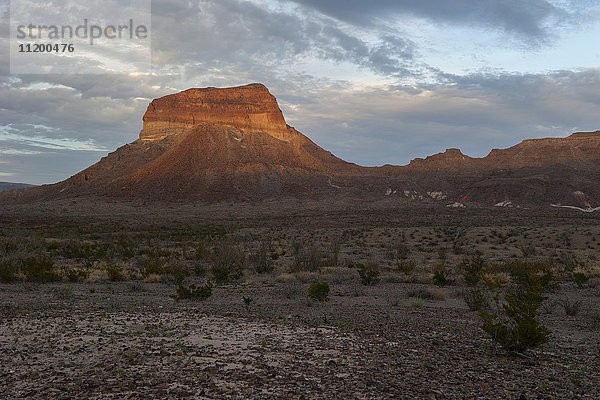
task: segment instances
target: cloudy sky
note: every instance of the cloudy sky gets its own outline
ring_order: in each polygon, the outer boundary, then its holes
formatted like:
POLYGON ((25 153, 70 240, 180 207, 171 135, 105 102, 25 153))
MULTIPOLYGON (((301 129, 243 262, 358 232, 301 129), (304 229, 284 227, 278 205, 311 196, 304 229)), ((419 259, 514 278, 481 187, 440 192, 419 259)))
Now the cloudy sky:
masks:
POLYGON ((123 144, 135 140, 141 128, 141 118, 150 99, 193 87, 223 87, 263 82, 278 99, 287 122, 339 157, 364 165, 405 164, 413 159, 457 147, 470 156, 484 156, 493 148, 509 147, 526 138, 565 136, 573 131, 600 130, 600 2, 594 0, 216 0, 212 1, 178 0, 152 1, 152 74, 74 75, 11 75, 8 61, 10 28, 8 0, 0 0, 2 19, 0 29, 0 181, 50 183, 67 178, 123 144))

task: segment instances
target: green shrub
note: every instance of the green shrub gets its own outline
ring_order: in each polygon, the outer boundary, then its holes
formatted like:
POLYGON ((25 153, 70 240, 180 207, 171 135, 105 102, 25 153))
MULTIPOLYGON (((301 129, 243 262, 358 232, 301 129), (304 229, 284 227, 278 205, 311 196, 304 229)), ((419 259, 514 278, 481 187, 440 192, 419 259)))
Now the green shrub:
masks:
POLYGON ((483 275, 485 263, 481 253, 477 253, 468 259, 464 259, 462 263, 463 272, 463 276, 466 283, 470 286, 476 286, 480 281, 483 275))
POLYGON ((316 301, 323 302, 328 300, 330 290, 329 286, 327 282, 313 282, 310 286, 308 290, 308 297, 316 301))
POLYGON ((322 268, 323 264, 323 258, 321 250, 315 245, 310 246, 309 248, 305 249, 300 245, 296 241, 294 244, 294 249, 295 259, 294 263, 291 267, 291 272, 296 272, 305 271, 314 272, 318 271, 322 268))
POLYGON ((255 271, 259 274, 264 274, 272 272, 274 269, 274 265, 271 258, 269 255, 270 242, 266 241, 261 241, 260 245, 257 251, 251 254, 251 261, 254 267, 255 271))
POLYGON ((230 281, 239 279, 243 274, 243 268, 244 256, 233 244, 228 241, 221 241, 214 249, 211 255, 211 261, 213 266, 210 269, 214 282, 218 284, 222 283, 226 283, 230 281))
POLYGON ((177 301, 184 300, 192 300, 194 301, 205 300, 212 295, 212 285, 210 282, 206 282, 201 286, 197 286, 193 284, 188 287, 180 284, 176 290, 176 295, 170 296, 177 301))
POLYGON ((108 279, 111 281, 120 281, 124 279, 123 268, 123 267, 117 264, 113 261, 108 261, 107 263, 106 261, 105 269, 108 275, 108 279))
POLYGON ((596 330, 600 330, 600 312, 596 312, 590 316, 592 317, 591 318, 592 328, 596 330))
POLYGON ((17 280, 17 269, 11 262, 7 261, 0 261, 0 282, 6 283, 10 283, 17 280))
POLYGON ((65 272, 65 276, 69 282, 74 282, 72 283, 83 281, 87 279, 89 275, 89 271, 88 270, 80 269, 76 269, 72 268, 74 269, 69 269, 65 272))
POLYGON ((586 273, 577 272, 572 274, 574 275, 572 276, 573 280, 579 288, 582 288, 586 282, 587 283, 589 281, 590 277, 585 274, 586 273))
POLYGON ((468 307, 472 311, 478 311, 486 309, 489 305, 489 299, 485 291, 482 287, 476 286, 470 288, 463 293, 463 298, 468 307))
POLYGON ((580 300, 571 301, 566 295, 561 301, 560 299, 557 303, 564 309, 566 315, 572 316, 577 314, 579 312, 581 305, 582 304, 580 300))
POLYGON ((51 258, 47 256, 40 256, 38 257, 31 257, 26 259, 23 271, 27 281, 42 282, 52 282, 60 280, 60 276, 54 268, 54 264, 51 258))
POLYGON ((380 272, 375 266, 369 265, 371 266, 366 266, 362 264, 357 264, 358 268, 358 273, 360 277, 362 285, 367 285, 369 286, 374 285, 380 281, 380 272))
POLYGON ((538 309, 546 298, 542 293, 545 286, 549 283, 547 279, 536 274, 527 272, 513 273, 514 284, 504 295, 504 303, 500 304, 499 297, 496 296, 497 308, 495 313, 480 311, 479 313, 483 321, 481 328, 508 351, 521 352, 547 342, 550 334, 549 330, 538 320, 538 309))
POLYGON ((249 296, 242 296, 246 311, 249 312, 251 303, 253 302, 253 298, 249 296))
POLYGON ((438 286, 446 286, 451 284, 455 281, 449 277, 449 272, 446 268, 445 265, 442 265, 438 267, 434 273, 433 282, 435 284, 438 286))

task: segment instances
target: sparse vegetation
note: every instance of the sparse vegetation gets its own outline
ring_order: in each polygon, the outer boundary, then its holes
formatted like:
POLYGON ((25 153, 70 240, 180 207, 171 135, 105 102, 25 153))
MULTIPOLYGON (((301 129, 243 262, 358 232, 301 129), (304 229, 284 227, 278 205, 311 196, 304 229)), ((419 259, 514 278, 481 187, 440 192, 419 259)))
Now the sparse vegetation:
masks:
POLYGON ((410 306, 412 307, 416 307, 418 308, 423 307, 424 303, 424 302, 422 299, 414 298, 410 300, 410 306))
POLYGON ((11 283, 17 281, 16 269, 9 261, 0 259, 0 282, 5 283, 11 283))
POLYGON ((274 268, 273 259, 269 256, 270 250, 270 241, 261 241, 259 247, 255 252, 251 254, 250 258, 255 270, 257 274, 264 274, 273 272, 274 268))
POLYGON ((249 312, 251 304, 252 304, 253 300, 253 298, 249 296, 244 296, 242 297, 245 307, 246 311, 249 312))
POLYGON ((431 300, 442 301, 446 299, 446 297, 443 292, 439 289, 433 288, 427 288, 422 287, 408 291, 407 296, 410 298, 425 300, 431 300))
POLYGON ((463 276, 465 281, 468 286, 476 286, 481 280, 483 276, 484 269, 485 263, 483 258, 480 252, 479 252, 469 258, 464 259, 461 265, 463 270, 463 276))
POLYGON ((592 314, 590 318, 591 320, 592 328, 595 330, 600 330, 600 312, 596 312, 592 314))
POLYGON ((450 278, 450 273, 445 265, 446 264, 442 264, 438 266, 434 272, 433 281, 433 283, 440 287, 443 286, 451 285, 454 281, 454 280, 450 278))
POLYGON ((485 289, 479 286, 473 286, 466 290, 463 294, 463 298, 468 307, 472 311, 478 311, 487 309, 489 306, 489 300, 487 292, 485 289))
POLYGON ((308 293, 308 297, 315 301, 319 302, 323 302, 328 300, 330 289, 328 282, 314 282, 309 286, 308 293))
POLYGON ((49 287, 48 292, 54 295, 57 299, 64 300, 71 299, 74 295, 74 290, 72 286, 58 286, 54 287, 49 287))
POLYGON ((89 269, 83 268, 70 268, 72 269, 68 269, 65 273, 65 276, 69 282, 74 282, 72 283, 85 281, 89 276, 89 269))
POLYGON ((358 263, 360 264, 357 264, 359 276, 363 285, 371 286, 379 282, 381 273, 374 264, 368 264, 366 265, 358 263))
POLYGON ((212 295, 212 284, 209 282, 205 282, 202 286, 197 286, 193 284, 188 287, 180 284, 176 290, 176 295, 170 296, 177 301, 186 300, 198 301, 205 300, 212 295))
POLYGON ((124 280, 125 278, 122 265, 118 265, 118 264, 111 260, 112 261, 107 261, 105 265, 105 269, 109 280, 114 282, 124 280))
MULTIPOLYGON (((160 389, 161 383, 180 373, 196 385, 213 384, 195 375, 207 373, 245 385, 248 377, 247 360, 268 386, 285 379, 287 388, 312 386, 310 374, 329 370, 347 374, 349 362, 359 365, 373 382, 384 381, 388 371, 400 377, 407 366, 416 366, 423 379, 435 380, 439 374, 460 369, 498 383, 485 392, 499 398, 505 393, 519 397, 514 388, 535 383, 538 395, 553 398, 595 394, 598 372, 588 367, 593 364, 600 321, 598 309, 600 228, 593 213, 580 220, 573 217, 549 220, 524 216, 529 210, 487 210, 473 223, 463 210, 431 215, 418 210, 407 216, 405 209, 360 214, 279 216, 232 218, 216 221, 192 207, 179 211, 175 205, 170 216, 154 215, 150 204, 139 221, 127 215, 109 220, 53 217, 32 223, 25 219, 0 219, 0 318, 6 345, 8 369, 19 371, 19 362, 27 366, 14 382, 15 391, 30 393, 23 386, 46 385, 54 377, 34 372, 65 359, 85 365, 89 353, 103 368, 69 372, 55 380, 78 396, 94 395, 94 379, 115 373, 124 384, 152 387, 154 397, 191 396, 208 387, 184 387, 160 389), (531 322, 531 308, 506 299, 509 293, 523 291, 518 297, 532 303, 515 274, 527 272, 540 280, 542 301, 531 322), (524 352, 548 339, 556 342, 514 363, 496 354, 504 342, 510 351, 524 352), (28 279, 26 259, 40 259, 57 282, 28 279), (205 288, 204 281, 219 275, 214 267, 227 266, 220 287, 205 288), (469 227, 460 238, 460 255, 453 251, 456 228, 445 231, 447 226, 469 227), (308 298, 310 283, 326 283, 331 291, 308 298), (519 329, 520 324, 503 306, 510 306, 533 330, 519 329), (485 323, 477 311, 490 313, 489 336, 480 327, 485 323), (307 381, 297 381, 285 371, 305 371, 307 381), (524 259, 521 244, 535 245, 535 253, 524 259), (109 281, 108 264, 116 264, 118 280, 109 281), (439 287, 432 280, 437 269, 447 285, 439 287), (88 345, 87 336, 102 338, 101 346, 88 345), (571 248, 565 249, 562 231, 569 231, 571 248), (270 362, 276 358, 283 367, 276 375, 270 362), (375 286, 363 286, 359 266, 364 264, 365 282, 375 286), (222 360, 226 367, 214 368, 214 359, 222 360), (441 364, 432 366, 432 351, 441 364), (544 336, 544 329, 554 331, 552 337, 544 336), (129 362, 135 365, 136 374, 130 373, 129 362), (522 372, 535 362, 531 374, 522 372), (301 349, 292 360, 289 352, 301 349), (510 217, 497 223, 497 215, 510 217), (377 358, 363 356, 370 350, 377 358), (369 277, 369 269, 381 272, 369 277), (343 348, 344 358, 335 355, 343 348)), ((367 396, 378 389, 359 376, 361 386, 338 397, 367 396)), ((446 384, 444 396, 466 397, 446 384)), ((254 389, 243 385, 247 397, 257 396, 254 389)), ((53 386, 48 385, 41 395, 51 397, 53 386)), ((243 205, 236 212, 245 213, 252 205, 243 205)))
POLYGON ((58 273, 55 269, 53 260, 48 256, 33 256, 26 259, 23 273, 27 281, 38 282, 52 282, 59 281, 60 277, 58 273))
POLYGON ((294 256, 295 260, 293 265, 291 267, 291 272, 298 272, 302 271, 315 272, 320 270, 323 266, 323 258, 322 253, 318 246, 314 244, 306 248, 304 246, 301 242, 294 242, 294 256))
POLYGON ((399 272, 403 273, 407 275, 411 274, 414 270, 416 263, 414 260, 397 260, 396 269, 399 272))
POLYGON ((564 296, 563 298, 557 301, 557 304, 561 306, 565 312, 566 315, 571 316, 577 315, 581 307, 581 301, 579 300, 573 300, 568 297, 569 296, 564 296))
POLYGON ((590 277, 585 274, 586 273, 580 272, 574 272, 573 275, 573 280, 579 288, 583 288, 584 285, 589 281, 590 277))
POLYGON ((214 282, 218 284, 225 283, 239 279, 243 274, 243 270, 244 254, 235 246, 229 241, 221 241, 214 249, 210 257, 210 259, 213 264, 210 270, 214 282))
POLYGON ((502 303, 499 296, 495 295, 496 307, 495 312, 479 311, 480 315, 483 321, 482 329, 507 350, 515 352, 521 352, 547 342, 550 332, 546 327, 542 325, 538 317, 538 309, 546 298, 542 293, 544 288, 549 282, 542 277, 530 272, 521 271, 513 273, 514 284, 505 292, 502 303))

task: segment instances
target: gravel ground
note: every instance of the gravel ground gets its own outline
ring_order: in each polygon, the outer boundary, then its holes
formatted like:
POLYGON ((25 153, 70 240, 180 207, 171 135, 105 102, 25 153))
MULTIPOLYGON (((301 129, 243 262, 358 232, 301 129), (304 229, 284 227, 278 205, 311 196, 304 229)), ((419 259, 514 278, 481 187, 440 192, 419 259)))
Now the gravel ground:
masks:
POLYGON ((175 293, 173 285, 158 283, 23 284, 0 285, 0 397, 4 399, 25 398, 100 398, 292 399, 359 399, 420 398, 545 399, 600 398, 600 331, 592 325, 591 314, 600 308, 600 292, 593 284, 581 290, 567 285, 561 291, 582 300, 582 309, 576 316, 566 316, 558 306, 547 310, 542 319, 553 332, 550 342, 522 356, 508 355, 479 329, 479 316, 468 310, 458 295, 459 287, 442 288, 443 300, 412 301, 406 294, 420 285, 401 283, 381 283, 371 288, 350 284, 332 285, 331 300, 323 304, 312 303, 305 297, 306 283, 243 284, 215 288, 212 297, 203 302, 176 302, 168 296, 175 293), (245 308, 242 295, 254 298, 249 308, 245 308))

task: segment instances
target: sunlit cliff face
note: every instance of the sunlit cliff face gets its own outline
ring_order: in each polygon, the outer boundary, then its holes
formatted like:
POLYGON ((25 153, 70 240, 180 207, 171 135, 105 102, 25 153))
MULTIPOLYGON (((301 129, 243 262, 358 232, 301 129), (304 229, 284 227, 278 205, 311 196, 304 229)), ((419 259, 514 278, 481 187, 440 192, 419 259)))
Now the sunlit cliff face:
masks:
POLYGON ((282 113, 277 104, 275 97, 271 95, 266 87, 260 84, 252 84, 245 86, 228 89, 205 88, 201 89, 194 88, 175 94, 156 99, 151 102, 143 118, 143 128, 140 134, 141 141, 153 141, 160 140, 170 135, 178 135, 202 122, 211 123, 238 128, 246 132, 265 132, 276 138, 283 140, 288 140, 288 130, 282 113))

